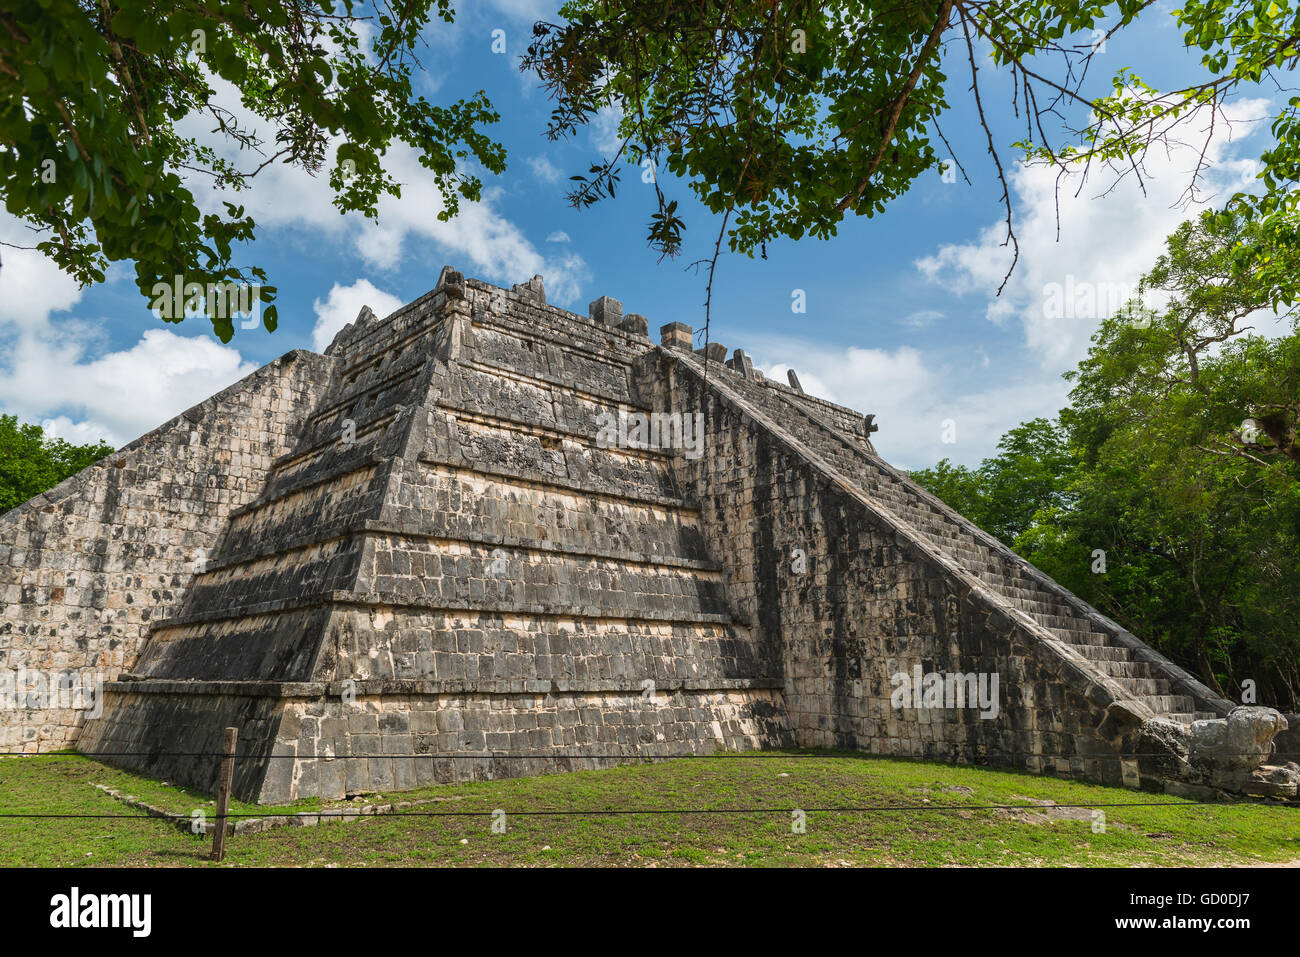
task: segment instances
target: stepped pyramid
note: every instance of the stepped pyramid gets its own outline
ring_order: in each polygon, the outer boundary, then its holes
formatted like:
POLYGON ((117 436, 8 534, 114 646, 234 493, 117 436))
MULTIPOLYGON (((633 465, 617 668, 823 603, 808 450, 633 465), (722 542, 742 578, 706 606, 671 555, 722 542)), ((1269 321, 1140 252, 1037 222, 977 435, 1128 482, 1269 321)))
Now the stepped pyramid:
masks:
POLYGON ((382 320, 366 310, 320 355, 295 351, 0 519, 4 666, 113 672, 90 716, 66 706, 11 711, 0 728, 10 751, 68 747, 175 782, 211 788, 223 727, 240 728, 235 793, 264 803, 406 788, 434 782, 608 766, 619 761, 771 747, 825 747, 1001 765, 1177 793, 1243 792, 1294 798, 1300 769, 1272 758, 1285 716, 1228 702, 943 505, 875 454, 870 418, 765 378, 740 350, 694 350, 690 327, 670 322, 653 345, 644 319, 603 296, 584 317, 547 305, 541 277, 507 291, 445 269, 433 291, 382 320))

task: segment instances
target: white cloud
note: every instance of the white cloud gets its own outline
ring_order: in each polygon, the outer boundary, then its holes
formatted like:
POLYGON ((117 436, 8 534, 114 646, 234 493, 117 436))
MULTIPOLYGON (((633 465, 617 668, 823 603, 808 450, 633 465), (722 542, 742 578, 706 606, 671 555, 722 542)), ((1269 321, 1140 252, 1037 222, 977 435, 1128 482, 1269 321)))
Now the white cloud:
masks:
MULTIPOLYGON (((985 317, 999 325, 1018 320, 1030 350, 1046 370, 1062 371, 1081 358, 1098 323, 1114 309, 1087 307, 1087 296, 1121 305, 1124 292, 1133 288, 1163 250, 1164 239, 1183 221, 1195 215, 1200 207, 1179 204, 1195 166, 1201 138, 1190 133, 1186 134, 1193 142, 1166 150, 1153 150, 1145 162, 1146 196, 1131 173, 1106 196, 1095 195, 1111 183, 1094 179, 1080 189, 1077 178, 1059 182, 1054 168, 1017 166, 1009 171, 1020 259, 1001 297, 993 297, 1012 259, 1001 221, 987 226, 974 242, 944 245, 915 264, 926 278, 947 288, 955 297, 974 293, 990 296, 985 317), (1050 291, 1068 286, 1078 292, 1074 308, 1054 309, 1050 291), (1060 209, 1059 243, 1057 237, 1057 201, 1060 209)), ((1233 144, 1251 132, 1268 112, 1266 101, 1245 99, 1228 107, 1229 124, 1219 118, 1205 155, 1213 167, 1207 179, 1217 199, 1254 182, 1255 164, 1231 158, 1233 144)))
MULTIPOLYGON (((35 331, 46 327, 51 314, 69 309, 80 301, 82 294, 76 282, 44 255, 32 249, 13 248, 6 246, 0 251, 3 261, 0 271, 0 327, 11 325, 24 330, 35 331)), ((18 246, 32 246, 47 237, 27 229, 12 215, 0 211, 0 240, 18 246)))
POLYGON ((919 310, 911 313, 902 320, 903 324, 912 328, 918 329, 927 327, 946 317, 944 312, 933 310, 919 310))
POLYGON ((529 158, 527 162, 534 176, 546 183, 557 183, 563 173, 545 156, 535 156, 529 158))
POLYGON ((590 145, 606 158, 612 158, 623 143, 623 137, 617 132, 623 116, 621 108, 615 107, 604 107, 591 118, 588 129, 590 145))
MULTIPOLYGON (((93 422, 79 421, 75 422, 65 415, 61 415, 54 418, 46 418, 39 423, 47 437, 62 439, 74 445, 84 445, 93 444, 106 439, 107 434, 105 428, 93 422)), ((115 442, 110 444, 117 446, 125 443, 115 442)))
POLYGON ((72 441, 92 441, 101 437, 119 447, 254 371, 256 364, 244 362, 237 350, 206 336, 185 337, 165 329, 148 329, 133 347, 88 358, 87 343, 96 344, 97 338, 82 324, 69 321, 43 335, 21 334, 10 345, 7 369, 0 383, 0 405, 24 421, 50 421, 58 434, 72 441))
POLYGON ((881 431, 872 436, 876 448, 889 463, 908 469, 928 466, 946 457, 963 464, 975 464, 992 452, 1003 433, 1023 421, 1039 416, 1052 417, 1065 405, 1069 385, 1055 375, 1013 364, 997 376, 987 373, 988 356, 981 357, 981 369, 965 382, 956 373, 970 368, 957 352, 947 355, 906 345, 893 350, 850 347, 847 351, 804 340, 758 335, 747 337, 757 366, 772 379, 785 383, 785 370, 793 366, 805 391, 865 413, 874 413, 881 431), (953 423, 956 442, 943 441, 947 420, 953 423))
MULTIPOLYGON (((755 357, 781 356, 782 361, 765 363, 756 359, 754 363, 770 377, 785 382, 787 368, 794 368, 805 391, 850 406, 875 401, 882 393, 889 393, 901 402, 907 402, 932 388, 931 373, 921 351, 909 345, 893 351, 850 346, 847 350, 827 347, 804 340, 760 334, 747 336, 755 357)), ((864 408, 868 412, 877 410, 864 408)))
MULTIPOLYGON (((480 203, 461 202, 459 216, 446 223, 437 218, 445 206, 429 171, 420 165, 417 152, 404 144, 393 143, 384 157, 385 166, 401 185, 401 196, 380 199, 377 222, 356 214, 342 215, 334 208, 326 171, 316 176, 278 162, 267 167, 252 182, 252 187, 239 195, 239 201, 262 228, 277 227, 309 231, 314 238, 350 244, 371 268, 390 271, 399 267, 411 245, 430 241, 458 268, 489 281, 513 285, 539 273, 546 277, 548 294, 556 302, 569 303, 580 299, 582 284, 591 278, 583 258, 573 253, 553 258, 542 254, 498 206, 506 200, 501 189, 486 187, 480 203)), ((235 88, 218 78, 211 79, 217 102, 237 116, 241 127, 260 130, 264 141, 274 142, 262 121, 243 108, 235 88)), ((241 154, 196 117, 177 124, 183 134, 189 134, 246 169, 252 157, 241 154)), ((219 211, 223 195, 191 182, 201 207, 206 211, 219 211)))
POLYGON ((398 309, 404 304, 400 298, 377 288, 367 279, 359 279, 348 287, 336 283, 332 286, 326 300, 314 299, 313 309, 317 317, 312 333, 313 350, 323 353, 339 330, 357 318, 362 306, 369 306, 376 316, 382 319, 398 309))
POLYGON ((546 237, 546 241, 552 243, 569 243, 571 240, 570 236, 562 230, 555 230, 546 237))
MULTIPOLYGON (((184 336, 164 328, 149 328, 131 348, 105 352, 106 340, 102 324, 69 317, 66 313, 82 300, 77 284, 38 251, 4 248, 0 278, 0 408, 24 421, 41 423, 59 436, 82 445, 102 438, 119 447, 253 371, 256 365, 244 362, 236 349, 223 345, 208 335, 184 336)), ((0 235, 6 242, 32 244, 32 234, 8 214, 0 214, 0 235)))

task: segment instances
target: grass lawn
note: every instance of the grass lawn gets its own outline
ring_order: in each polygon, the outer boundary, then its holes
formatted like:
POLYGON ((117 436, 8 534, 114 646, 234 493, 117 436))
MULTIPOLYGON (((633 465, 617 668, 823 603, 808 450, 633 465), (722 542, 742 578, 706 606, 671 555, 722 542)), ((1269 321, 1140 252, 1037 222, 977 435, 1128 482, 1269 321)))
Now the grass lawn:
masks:
MULTIPOLYGON (((0 866, 95 866, 669 865, 953 866, 1241 865, 1300 862, 1300 808, 1245 803, 1201 805, 1174 798, 999 770, 824 752, 770 752, 763 755, 723 755, 530 778, 445 785, 365 798, 366 803, 421 800, 429 803, 389 816, 231 836, 224 865, 206 861, 211 839, 188 835, 111 797, 93 785, 102 784, 180 814, 202 807, 212 816, 211 798, 72 756, 0 757, 0 814, 122 815, 114 818, 0 817, 0 866), (1156 806, 1104 807, 1104 833, 1095 832, 1093 806, 1136 802, 1156 806), (806 810, 806 833, 791 833, 793 808, 806 810), (506 833, 491 833, 492 810, 506 810, 506 833), (1039 802, 1090 807, 1048 809, 1039 802), (1019 805, 1025 809, 995 809, 985 805, 1019 805)), ((358 805, 363 802, 302 802, 276 809, 235 802, 231 813, 254 814, 358 805)))

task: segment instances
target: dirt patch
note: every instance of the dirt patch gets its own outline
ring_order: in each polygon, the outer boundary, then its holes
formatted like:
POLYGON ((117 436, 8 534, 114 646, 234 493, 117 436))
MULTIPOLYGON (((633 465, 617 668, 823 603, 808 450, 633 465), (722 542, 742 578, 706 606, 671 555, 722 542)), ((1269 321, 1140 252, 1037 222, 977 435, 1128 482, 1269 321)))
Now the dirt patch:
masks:
POLYGON ((1090 822, 1095 819, 1096 810, 1086 807, 1060 806, 1049 800, 1037 799, 1012 794, 1011 800, 1024 801, 1033 806, 1033 809, 999 809, 994 812, 997 816, 1032 824, 1044 824, 1059 820, 1085 821, 1090 822))

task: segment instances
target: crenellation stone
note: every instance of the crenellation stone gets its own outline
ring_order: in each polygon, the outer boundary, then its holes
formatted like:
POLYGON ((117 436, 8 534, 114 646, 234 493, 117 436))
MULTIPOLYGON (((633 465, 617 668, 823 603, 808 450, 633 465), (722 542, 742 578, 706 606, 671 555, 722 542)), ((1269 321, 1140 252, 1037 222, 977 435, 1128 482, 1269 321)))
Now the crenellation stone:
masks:
POLYGON ((648 338, 648 321, 646 317, 642 315, 634 313, 629 313, 619 325, 620 329, 633 335, 648 338))
POLYGON ((734 350, 733 357, 726 362, 727 366, 747 379, 755 379, 751 358, 742 350, 738 348, 734 350))
POLYGON ((546 305, 546 299, 543 279, 541 275, 536 275, 526 283, 516 284, 512 287, 512 292, 524 299, 540 305, 546 305))
POLYGON ((589 318, 595 323, 612 327, 618 327, 623 320, 623 310, 622 303, 618 300, 608 296, 601 296, 589 304, 589 318))
POLYGON ((678 322, 671 322, 660 327, 661 346, 689 351, 693 345, 693 331, 691 326, 678 322))

